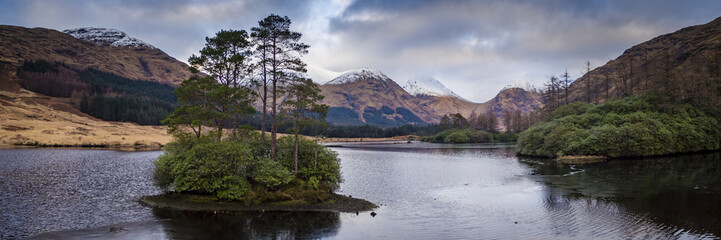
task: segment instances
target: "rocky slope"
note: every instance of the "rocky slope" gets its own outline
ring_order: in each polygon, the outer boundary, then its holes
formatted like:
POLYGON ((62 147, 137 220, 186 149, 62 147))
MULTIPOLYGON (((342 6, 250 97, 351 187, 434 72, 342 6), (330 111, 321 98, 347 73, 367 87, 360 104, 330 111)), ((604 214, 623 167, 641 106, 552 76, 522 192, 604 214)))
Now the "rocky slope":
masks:
POLYGON ((721 17, 706 24, 683 28, 675 32, 659 36, 625 50, 623 54, 608 63, 589 72, 571 84, 571 100, 600 103, 614 97, 624 97, 649 92, 655 92, 671 96, 678 99, 689 99, 712 104, 717 106, 721 105, 721 17))

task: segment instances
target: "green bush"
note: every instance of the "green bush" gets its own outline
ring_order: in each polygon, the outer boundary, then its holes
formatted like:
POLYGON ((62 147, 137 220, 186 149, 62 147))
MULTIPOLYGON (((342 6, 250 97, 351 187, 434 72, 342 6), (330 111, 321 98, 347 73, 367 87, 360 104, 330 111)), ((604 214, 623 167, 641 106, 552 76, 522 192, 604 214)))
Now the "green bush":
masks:
MULTIPOLYGON (((340 160, 335 152, 315 142, 301 137, 299 140, 299 155, 298 171, 295 176, 305 181, 309 181, 313 178, 323 185, 327 185, 330 191, 337 189, 342 180, 340 172, 340 160)), ((286 136, 278 139, 278 160, 281 165, 290 170, 294 169, 295 162, 294 157, 295 145, 293 136, 286 136)))
POLYGON ((518 136, 517 153, 524 155, 554 157, 565 155, 599 155, 613 157, 657 156, 678 153, 708 150, 719 150, 720 134, 718 121, 696 107, 686 104, 674 104, 666 102, 655 96, 638 96, 622 99, 617 99, 595 106, 584 103, 569 104, 554 111, 553 118, 545 122, 539 122, 518 136))
POLYGON ((268 158, 260 158, 254 165, 251 175, 252 180, 261 184, 269 189, 277 189, 280 185, 287 184, 292 179, 292 175, 290 173, 287 169, 277 162, 275 162, 268 158))
POLYGON ((517 134, 513 133, 491 133, 484 131, 480 130, 466 129, 449 129, 432 136, 427 136, 420 139, 422 141, 430 142, 435 143, 482 143, 505 142, 513 142, 517 138, 517 134))
POLYGON ((445 143, 468 143, 470 142, 470 138, 469 137, 465 132, 466 131, 457 131, 448 135, 444 140, 445 143))
POLYGON ((229 141, 223 141, 219 142, 213 142, 199 143, 186 150, 167 156, 163 156, 163 159, 171 165, 170 174, 174 179, 170 185, 176 192, 192 192, 204 194, 211 194, 215 195, 221 199, 230 200, 240 200, 245 193, 249 190, 250 186, 247 179, 247 170, 254 161, 254 157, 251 153, 251 149, 245 144, 229 141))
POLYGON ((184 193, 213 195, 223 200, 241 200, 247 203, 260 203, 270 201, 301 200, 308 198, 317 201, 328 199, 328 195, 338 188, 342 180, 340 170, 340 160, 335 152, 324 146, 303 138, 299 138, 299 170, 291 175, 294 165, 294 142, 292 137, 283 137, 278 140, 278 161, 272 161, 269 157, 269 148, 261 144, 260 135, 254 131, 239 131, 218 143, 217 135, 207 134, 198 139, 192 134, 175 133, 176 140, 166 146, 165 153, 155 162, 154 183, 165 191, 172 191, 184 193), (292 189, 302 189, 297 191, 292 189))

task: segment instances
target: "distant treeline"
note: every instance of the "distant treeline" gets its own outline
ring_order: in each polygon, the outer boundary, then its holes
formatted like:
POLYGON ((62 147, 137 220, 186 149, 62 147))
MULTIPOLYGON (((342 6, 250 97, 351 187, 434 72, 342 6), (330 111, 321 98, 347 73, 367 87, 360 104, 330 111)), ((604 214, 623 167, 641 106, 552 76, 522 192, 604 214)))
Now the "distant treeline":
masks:
POLYGON ((41 60, 36 61, 27 61, 19 68, 20 85, 24 88, 35 92, 54 97, 70 98, 79 110, 94 117, 109 121, 133 122, 144 125, 157 125, 171 113, 177 105, 177 101, 173 92, 173 87, 155 82, 129 79, 110 73, 100 71, 93 69, 77 70, 58 62, 52 63, 41 60))
MULTIPOLYGON (((301 129, 300 133, 304 135, 346 138, 380 138, 398 136, 411 135, 426 136, 433 135, 441 131, 440 125, 423 125, 421 126, 408 124, 395 127, 382 127, 371 125, 349 126, 327 125, 320 125, 316 124, 307 128, 301 129)), ((261 123, 261 117, 260 113, 256 113, 249 116, 244 117, 238 120, 238 124, 246 124, 255 129, 260 129, 261 123)), ((280 133, 290 132, 293 126, 291 120, 280 116, 278 123, 278 129, 280 133)), ((266 129, 268 129, 270 124, 267 123, 266 129)), ((228 122, 226 125, 232 123, 228 122)))

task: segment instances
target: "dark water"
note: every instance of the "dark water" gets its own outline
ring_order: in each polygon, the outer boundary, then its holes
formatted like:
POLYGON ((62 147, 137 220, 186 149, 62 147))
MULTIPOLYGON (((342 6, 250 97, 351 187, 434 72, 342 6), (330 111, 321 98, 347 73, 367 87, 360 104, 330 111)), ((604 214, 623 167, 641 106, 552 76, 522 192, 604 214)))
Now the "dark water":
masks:
POLYGON ((513 155, 513 147, 493 147, 474 145, 398 144, 394 145, 362 145, 335 148, 342 160, 343 182, 340 193, 366 199, 382 205, 374 218, 367 213, 348 213, 258 212, 227 214, 160 210, 143 207, 135 201, 142 195, 157 193, 151 182, 152 162, 161 152, 128 153, 109 151, 36 149, 32 150, 0 150, 0 234, 3 238, 33 236, 37 238, 124 239, 260 238, 265 239, 323 238, 346 239, 620 239, 679 238, 683 239, 716 238, 721 235, 721 161, 717 153, 649 159, 621 160, 582 166, 565 166, 541 159, 519 158, 513 155))

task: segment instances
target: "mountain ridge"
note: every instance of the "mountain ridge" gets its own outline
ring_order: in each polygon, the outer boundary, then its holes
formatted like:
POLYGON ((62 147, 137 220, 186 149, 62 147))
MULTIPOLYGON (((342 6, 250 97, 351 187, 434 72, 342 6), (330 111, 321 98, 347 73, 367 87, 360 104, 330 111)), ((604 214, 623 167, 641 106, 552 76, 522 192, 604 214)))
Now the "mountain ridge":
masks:
POLYGON ((411 88, 415 94, 409 92, 407 88, 400 87, 394 80, 388 77, 380 71, 372 69, 358 69, 349 71, 320 86, 325 99, 321 102, 330 106, 327 121, 331 123, 346 125, 358 125, 367 124, 385 126, 395 126, 403 124, 419 124, 438 123, 443 115, 459 113, 467 117, 474 113, 487 113, 491 111, 500 118, 503 110, 522 110, 523 113, 527 113, 543 105, 540 94, 536 92, 527 92, 520 88, 512 90, 505 89, 492 99, 482 103, 475 103, 462 98, 444 86, 437 80, 427 81, 425 85, 419 84, 411 88), (513 100, 519 99, 520 103, 513 100))

